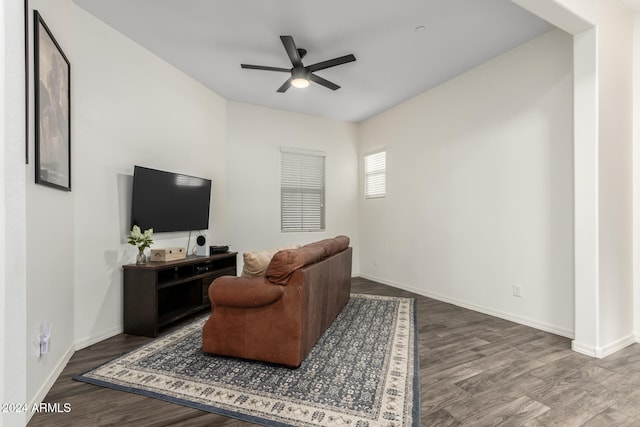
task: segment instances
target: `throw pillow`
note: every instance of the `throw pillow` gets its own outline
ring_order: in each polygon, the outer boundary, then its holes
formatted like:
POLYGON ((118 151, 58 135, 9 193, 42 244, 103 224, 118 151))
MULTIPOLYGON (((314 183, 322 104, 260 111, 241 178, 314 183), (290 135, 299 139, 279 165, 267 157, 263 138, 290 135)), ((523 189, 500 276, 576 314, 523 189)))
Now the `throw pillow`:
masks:
POLYGON ((267 250, 244 252, 243 257, 244 264, 243 266, 242 277, 257 277, 264 276, 266 269, 277 249, 271 249, 267 250))
POLYGON ((241 276, 244 277, 261 277, 265 276, 266 270, 274 255, 281 250, 294 248, 298 246, 292 246, 284 248, 266 249, 266 250, 243 252, 243 263, 244 261, 243 270, 241 276))

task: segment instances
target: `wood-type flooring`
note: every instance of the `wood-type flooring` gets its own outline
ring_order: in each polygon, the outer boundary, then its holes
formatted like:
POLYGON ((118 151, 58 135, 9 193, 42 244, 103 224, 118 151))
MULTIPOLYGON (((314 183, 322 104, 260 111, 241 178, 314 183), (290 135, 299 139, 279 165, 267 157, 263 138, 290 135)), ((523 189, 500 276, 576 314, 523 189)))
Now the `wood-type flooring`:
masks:
MULTIPOLYGON (((568 339, 360 278, 353 278, 352 292, 416 298, 419 338, 422 426, 640 426, 640 344, 634 344, 604 359, 595 359, 573 352, 568 339)), ((148 342, 150 338, 121 334, 75 353, 47 395, 45 402, 71 405, 68 413, 36 413, 27 426, 33 427, 76 426, 249 426, 254 424, 146 397, 74 381, 72 377, 148 342)))

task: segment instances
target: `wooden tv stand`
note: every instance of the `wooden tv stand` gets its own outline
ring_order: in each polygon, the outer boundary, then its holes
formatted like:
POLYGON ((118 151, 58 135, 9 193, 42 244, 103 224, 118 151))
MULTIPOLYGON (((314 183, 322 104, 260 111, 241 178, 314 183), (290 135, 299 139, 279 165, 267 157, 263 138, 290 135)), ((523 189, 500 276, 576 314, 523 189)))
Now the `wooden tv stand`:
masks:
POLYGON ((225 275, 235 276, 237 272, 236 251, 208 256, 190 257, 178 260, 163 262, 153 261, 143 265, 129 264, 124 266, 124 304, 123 311, 124 333, 156 337, 160 328, 188 316, 211 307, 208 295, 208 287, 215 278, 225 275))

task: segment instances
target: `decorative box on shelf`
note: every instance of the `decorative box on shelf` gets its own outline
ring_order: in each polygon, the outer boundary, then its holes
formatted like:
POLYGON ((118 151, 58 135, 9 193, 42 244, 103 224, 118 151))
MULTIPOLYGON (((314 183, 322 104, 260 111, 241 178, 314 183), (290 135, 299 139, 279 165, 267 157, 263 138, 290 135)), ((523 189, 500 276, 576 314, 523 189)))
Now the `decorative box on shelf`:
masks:
POLYGON ((186 252, 184 248, 180 247, 171 247, 173 248, 151 249, 151 254, 150 261, 170 261, 175 260, 182 259, 186 258, 186 252))

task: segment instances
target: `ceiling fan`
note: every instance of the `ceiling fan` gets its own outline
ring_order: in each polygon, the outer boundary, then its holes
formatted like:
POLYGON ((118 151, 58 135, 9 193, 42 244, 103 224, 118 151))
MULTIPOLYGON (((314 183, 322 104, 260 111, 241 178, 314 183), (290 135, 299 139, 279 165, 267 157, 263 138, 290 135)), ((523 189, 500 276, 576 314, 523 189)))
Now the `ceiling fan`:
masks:
POLYGON ((305 49, 297 48, 292 36, 279 36, 293 66, 292 68, 283 68, 257 65, 241 64, 242 69, 251 69, 272 71, 287 72, 292 74, 276 92, 285 93, 290 86, 301 88, 308 87, 310 80, 332 90, 338 90, 340 86, 313 73, 317 71, 355 61, 355 56, 351 54, 320 62, 305 67, 302 61, 307 52, 305 49))

